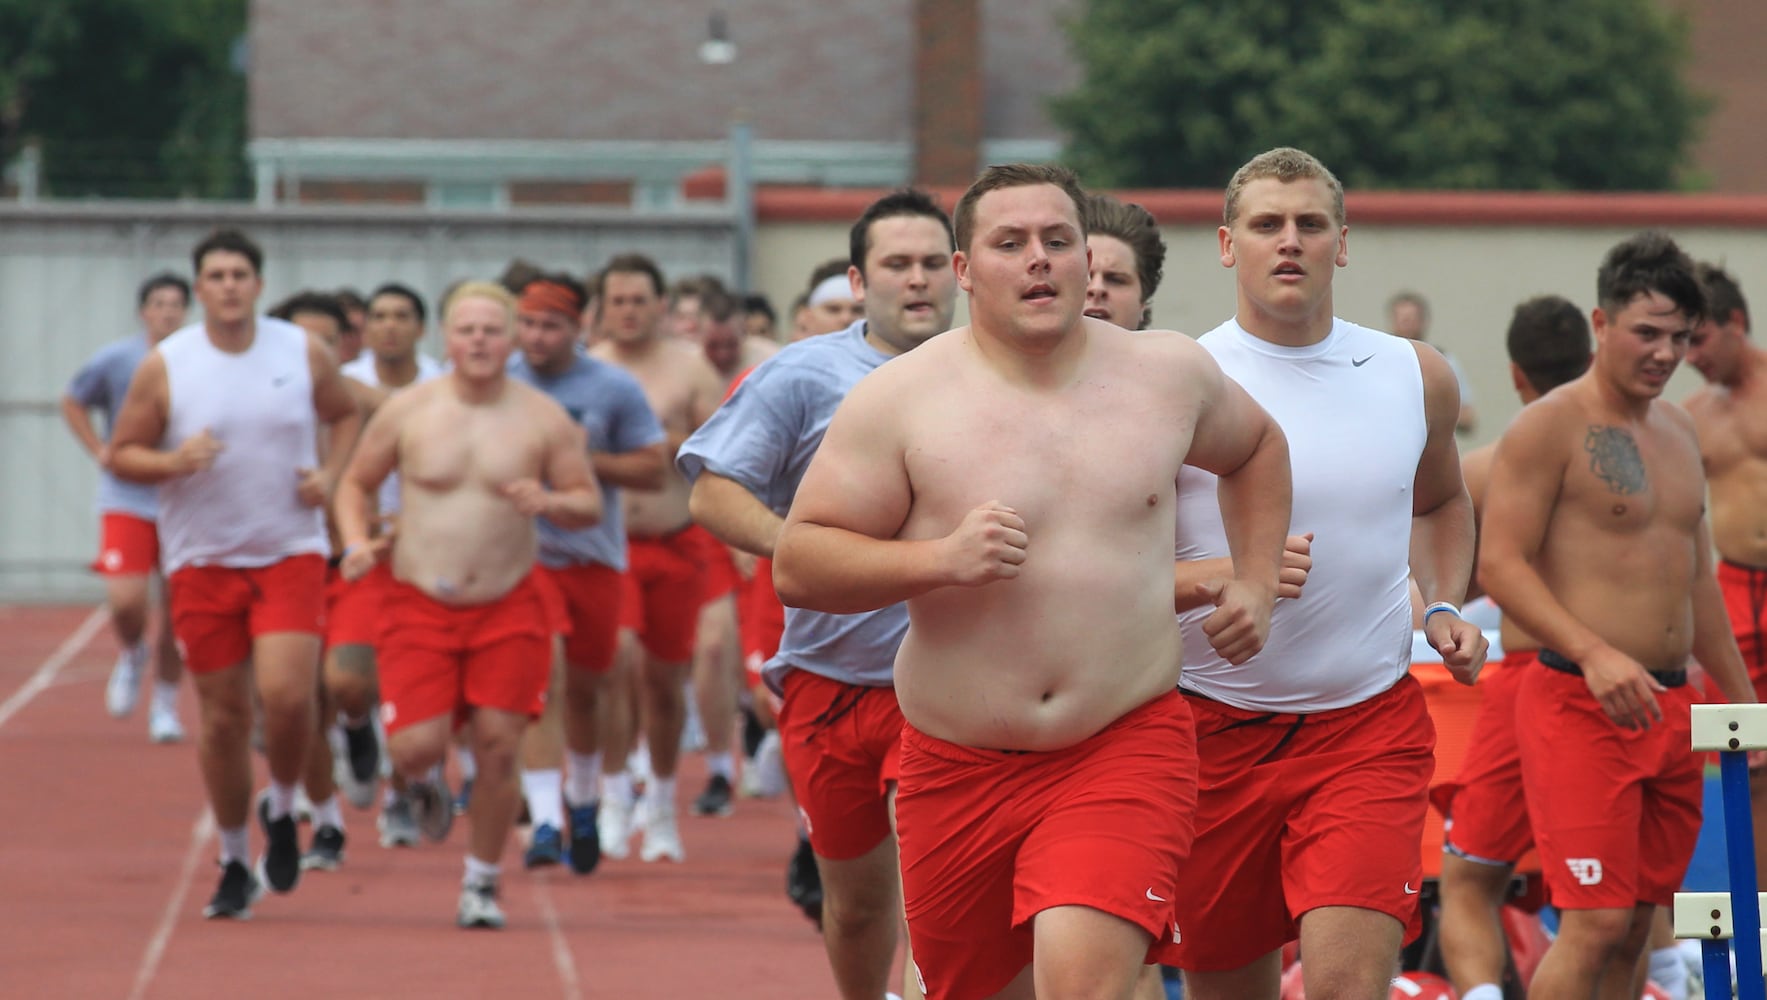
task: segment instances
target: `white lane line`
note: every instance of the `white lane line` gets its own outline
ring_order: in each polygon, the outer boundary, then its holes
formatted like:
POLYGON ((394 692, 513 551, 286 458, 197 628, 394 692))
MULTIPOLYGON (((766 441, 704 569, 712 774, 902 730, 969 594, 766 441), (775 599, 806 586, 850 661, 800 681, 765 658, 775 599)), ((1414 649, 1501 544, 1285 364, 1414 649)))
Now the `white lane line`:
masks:
POLYGON ((546 880, 537 876, 530 879, 534 889, 536 901, 549 937, 556 970, 559 976, 565 1000, 582 1000, 579 976, 572 956, 563 934, 557 912, 552 902, 546 880))
POLYGON ((94 610, 67 639, 62 642, 24 684, 0 705, 0 726, 2 726, 40 693, 51 685, 62 668, 84 649, 108 621, 107 608, 101 605, 94 610))
POLYGON ((176 885, 144 954, 127 1000, 140 1000, 144 997, 168 946, 189 892, 196 869, 215 830, 212 810, 205 804, 192 828, 190 842, 183 860, 176 885))

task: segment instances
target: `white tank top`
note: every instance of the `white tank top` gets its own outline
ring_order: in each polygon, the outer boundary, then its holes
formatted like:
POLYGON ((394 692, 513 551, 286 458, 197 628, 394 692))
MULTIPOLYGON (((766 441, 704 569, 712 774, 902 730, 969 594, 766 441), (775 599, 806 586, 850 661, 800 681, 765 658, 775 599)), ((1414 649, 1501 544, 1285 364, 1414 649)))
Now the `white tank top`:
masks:
MULTIPOLYGON (((371 387, 378 387, 382 385, 376 366, 374 355, 369 352, 364 352, 340 368, 341 373, 371 387)), ((377 498, 378 512, 381 516, 394 515, 401 509, 400 484, 397 472, 393 471, 382 481, 377 498)), ((410 385, 420 384, 443 373, 444 367, 432 358, 418 353, 415 357, 418 370, 416 378, 410 385)), ((390 388, 390 392, 396 392, 406 387, 390 388)))
MULTIPOLYGON (((1414 480, 1427 435, 1421 371, 1412 343, 1338 319, 1323 342, 1297 349, 1258 340, 1232 319, 1200 339, 1228 375, 1240 383, 1276 420, 1287 436, 1293 474, 1294 500, 1290 534, 1313 532, 1313 567, 1300 599, 1277 601, 1266 648, 1247 662, 1236 667, 1215 654, 1200 626, 1212 608, 1195 609, 1179 616, 1185 640, 1183 688, 1249 711, 1316 712, 1357 704, 1388 689, 1407 672, 1412 651, 1408 575, 1414 480)), ((1183 560, 1228 556, 1214 475, 1186 466, 1180 475, 1176 558, 1183 560)))
POLYGON ((326 554, 328 547, 321 510, 301 504, 297 497, 298 469, 317 467, 315 415, 307 333, 291 324, 260 315, 251 347, 238 355, 216 349, 201 322, 182 329, 157 346, 166 366, 169 390, 169 416, 160 446, 169 451, 206 428, 223 446, 210 469, 162 483, 159 529, 164 565, 168 573, 187 565, 262 567, 300 553, 326 554))

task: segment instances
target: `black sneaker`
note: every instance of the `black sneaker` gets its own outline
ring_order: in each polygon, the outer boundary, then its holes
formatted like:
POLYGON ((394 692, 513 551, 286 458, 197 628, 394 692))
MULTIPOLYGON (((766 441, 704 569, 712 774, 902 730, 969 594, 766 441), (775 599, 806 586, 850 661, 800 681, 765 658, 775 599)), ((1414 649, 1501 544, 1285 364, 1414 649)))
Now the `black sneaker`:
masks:
POLYGON ((601 846, 598 825, 598 801, 584 806, 568 806, 568 813, 570 837, 569 850, 569 862, 574 873, 581 875, 591 874, 598 865, 601 858, 601 846))
POLYGON ((302 870, 314 870, 335 871, 343 861, 343 854, 346 837, 342 830, 328 825, 315 830, 309 849, 301 858, 300 866, 302 870))
POLYGON ((301 865, 301 852, 298 841, 298 829, 292 812, 274 821, 269 818, 268 791, 260 794, 258 801, 258 816, 267 838, 266 850, 261 862, 265 879, 273 890, 282 893, 290 892, 298 882, 301 865))
POLYGON ((797 846, 787 867, 787 895, 820 930, 822 923, 823 890, 819 870, 813 850, 808 839, 800 835, 797 846))
POLYGON ((247 866, 239 861, 231 861, 223 864, 223 874, 216 890, 203 912, 205 919, 226 919, 245 920, 251 917, 251 905, 262 895, 263 885, 247 866))
POLYGON ((372 721, 364 721, 358 726, 343 725, 349 767, 351 774, 357 782, 371 785, 378 779, 380 763, 380 747, 372 721))
POLYGON ((720 774, 712 774, 704 790, 695 800, 693 806, 694 814, 704 816, 729 816, 733 813, 732 794, 732 787, 729 779, 720 774))

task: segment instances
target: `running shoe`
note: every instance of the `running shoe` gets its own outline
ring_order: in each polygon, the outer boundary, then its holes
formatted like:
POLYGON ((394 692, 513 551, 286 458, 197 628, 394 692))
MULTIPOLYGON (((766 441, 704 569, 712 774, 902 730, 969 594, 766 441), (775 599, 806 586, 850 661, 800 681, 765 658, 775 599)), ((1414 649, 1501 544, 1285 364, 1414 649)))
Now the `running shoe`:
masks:
POLYGON ((600 845, 600 854, 609 858, 623 859, 629 856, 629 842, 632 832, 632 804, 617 795, 610 795, 603 798, 597 819, 597 828, 600 845))
POLYGON ((149 732, 150 742, 157 744, 168 744, 181 742, 186 735, 178 714, 175 700, 168 702, 161 699, 156 695, 150 700, 149 721, 149 732))
POLYGON ((451 798, 445 782, 438 770, 425 779, 408 781, 406 796, 411 805, 412 818, 423 835, 433 842, 445 840, 452 826, 454 815, 451 798))
POLYGON ((121 651, 109 677, 106 688, 106 709, 114 718, 125 718, 131 714, 138 703, 143 677, 149 658, 145 646, 121 651))
POLYGON ((570 832, 569 859, 572 870, 579 875, 588 875, 598 866, 603 846, 600 838, 598 802, 582 806, 569 806, 567 810, 570 832))
POLYGON ((356 808, 365 809, 372 807, 380 768, 380 746, 373 726, 366 722, 356 726, 340 725, 342 750, 334 764, 334 779, 347 800, 356 808))
POLYGON ((383 848, 414 847, 419 843, 421 835, 413 815, 410 800, 405 796, 401 795, 384 805, 381 813, 377 819, 380 843, 383 848))
POLYGON ((494 881, 463 886, 457 909, 457 926, 466 929, 501 929, 505 926, 506 918, 497 901, 498 887, 494 881))
POLYGON ((542 823, 533 828, 529 844, 524 856, 524 866, 528 869, 557 865, 563 860, 563 847, 561 831, 549 823, 542 823))
POLYGON ((266 835, 266 850, 261 862, 265 880, 271 889, 280 893, 290 892, 298 882, 301 865, 301 852, 298 841, 298 831, 295 817, 292 812, 274 820, 269 816, 269 794, 267 789, 258 798, 258 817, 266 835))
POLYGON ((788 864, 786 878, 788 898, 811 920, 820 928, 822 924, 823 891, 818 866, 809 839, 800 834, 796 848, 788 864))
POLYGON ((245 920, 251 917, 251 906, 263 893, 263 885, 245 863, 236 860, 224 863, 220 881, 213 895, 203 911, 205 919, 224 919, 245 920))
POLYGON ((321 827, 314 832, 309 849, 301 858, 300 867, 304 870, 334 871, 341 865, 346 837, 343 831, 335 827, 327 825, 321 827))
POLYGON ((703 792, 694 800, 693 807, 694 815, 726 817, 733 813, 732 789, 730 779, 720 774, 712 774, 703 792))
POLYGON ((643 826, 643 838, 640 850, 640 859, 645 862, 655 862, 666 858, 678 863, 684 862, 684 851, 677 824, 674 804, 670 802, 651 802, 648 808, 643 826))

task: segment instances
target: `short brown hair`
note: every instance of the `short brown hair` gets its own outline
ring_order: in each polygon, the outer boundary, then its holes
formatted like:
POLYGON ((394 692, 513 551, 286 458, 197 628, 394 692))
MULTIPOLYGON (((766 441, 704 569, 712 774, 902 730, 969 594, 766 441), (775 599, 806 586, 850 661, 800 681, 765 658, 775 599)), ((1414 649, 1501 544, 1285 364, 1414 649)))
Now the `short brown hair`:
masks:
POLYGON ((627 253, 614 256, 608 261, 592 281, 594 295, 598 298, 605 287, 606 276, 615 273, 640 274, 649 277, 655 295, 659 298, 665 298, 667 294, 667 285, 660 267, 648 256, 637 253, 627 253))
POLYGON ((1696 275, 1706 292, 1709 318, 1720 323, 1728 323, 1734 313, 1742 313, 1744 331, 1749 333, 1751 326, 1746 301, 1736 280, 1721 265, 1707 262, 1701 262, 1696 265, 1696 275))
POLYGON ((1163 265, 1166 249, 1156 221, 1150 212, 1139 204, 1125 203, 1105 194, 1091 194, 1081 205, 1081 215, 1085 231, 1090 235, 1106 235, 1122 241, 1135 255, 1137 275, 1141 288, 1143 304, 1151 300, 1163 276, 1163 265))
POLYGON ((1582 310, 1566 299, 1556 295, 1542 295, 1522 302, 1515 309, 1506 334, 1506 347, 1509 358, 1521 371, 1534 390, 1542 395, 1582 375, 1589 366, 1593 350, 1589 322, 1582 310))
POLYGON ((1290 147, 1278 147, 1260 154, 1241 166, 1233 175, 1226 189, 1223 219, 1225 225, 1231 226, 1237 216, 1239 199, 1245 187, 1255 180, 1272 178, 1285 183, 1301 179, 1317 179, 1325 182, 1331 194, 1333 213, 1338 226, 1346 222, 1343 188, 1340 182, 1322 162, 1307 152, 1290 147))
POLYGON ((991 191, 1007 188, 1048 184, 1059 188, 1072 199, 1081 229, 1081 237, 1085 236, 1085 221, 1082 207, 1087 197, 1075 174, 1066 167, 1050 164, 1015 163, 988 166, 958 200, 954 216, 956 249, 967 253, 973 235, 976 204, 982 196, 991 191))

